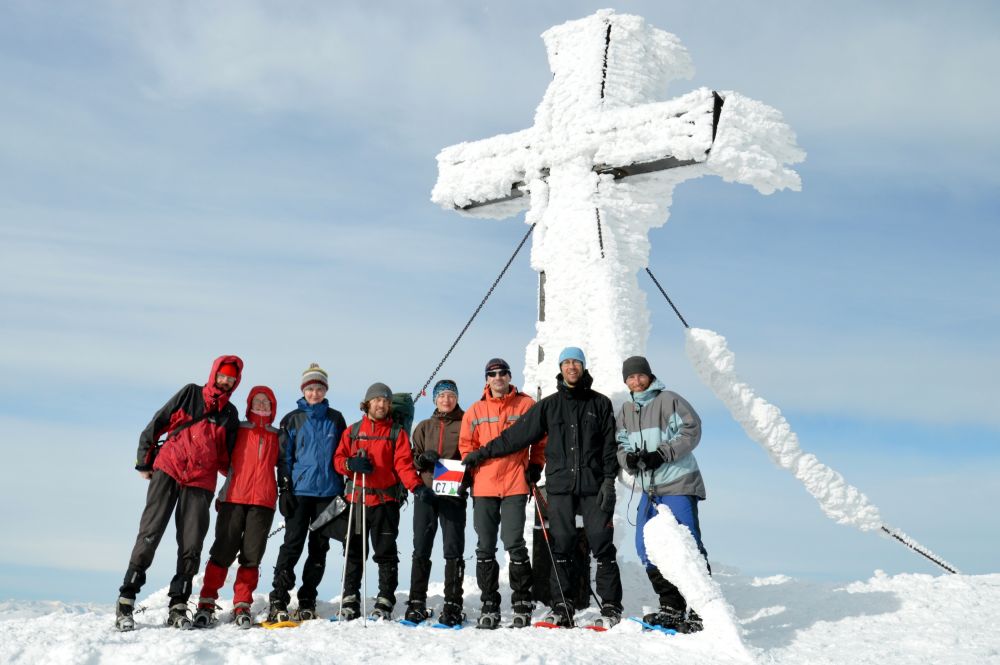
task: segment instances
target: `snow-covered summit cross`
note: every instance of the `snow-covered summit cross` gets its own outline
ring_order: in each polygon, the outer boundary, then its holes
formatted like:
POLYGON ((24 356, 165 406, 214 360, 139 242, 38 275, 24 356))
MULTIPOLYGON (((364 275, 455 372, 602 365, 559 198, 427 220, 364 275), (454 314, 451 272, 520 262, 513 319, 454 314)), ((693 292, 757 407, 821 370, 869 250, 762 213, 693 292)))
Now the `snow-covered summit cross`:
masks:
POLYGON ((778 189, 800 187, 799 175, 785 166, 805 158, 777 110, 734 93, 699 89, 671 101, 654 102, 672 80, 694 75, 689 55, 675 36, 647 25, 641 17, 605 11, 549 29, 543 35, 553 76, 530 129, 446 148, 438 155, 439 175, 431 200, 474 217, 512 217, 530 206, 525 222, 536 224, 530 261, 543 289, 535 338, 527 345, 524 389, 547 394, 555 390, 555 354, 566 345, 583 347, 597 389, 610 395, 622 394, 621 363, 626 356, 644 354, 650 326, 645 294, 638 286, 637 271, 649 264, 649 230, 666 222, 675 184, 713 173, 728 181, 748 183, 766 195, 778 189))

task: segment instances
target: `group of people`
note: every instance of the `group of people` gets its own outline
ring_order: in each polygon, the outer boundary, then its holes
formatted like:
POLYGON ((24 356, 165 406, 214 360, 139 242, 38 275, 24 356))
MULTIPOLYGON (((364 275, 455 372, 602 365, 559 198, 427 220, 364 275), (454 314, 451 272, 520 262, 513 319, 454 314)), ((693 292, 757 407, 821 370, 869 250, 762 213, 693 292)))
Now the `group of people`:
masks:
POLYGON ((463 411, 456 382, 442 379, 433 387, 434 413, 409 434, 407 425, 393 415, 393 392, 384 382, 370 385, 360 405, 361 420, 351 425, 327 401, 328 374, 314 363, 302 374, 300 400, 275 428, 276 400, 271 388, 256 385, 249 391, 245 421, 229 401, 243 374, 243 360, 230 354, 215 359, 206 385, 187 384, 158 411, 140 436, 135 469, 150 483, 138 533, 117 603, 116 628, 134 630, 133 607, 172 512, 175 516, 178 548, 176 573, 170 582, 168 624, 177 628, 206 627, 216 624, 217 601, 230 566, 238 560, 233 599, 233 620, 240 629, 252 627, 251 604, 276 507, 284 518, 284 536, 275 565, 267 621, 316 619, 316 600, 332 538, 342 542, 345 554, 339 620, 362 617, 361 585, 368 552, 378 569, 377 595, 369 617, 391 619, 396 602, 400 509, 409 494, 414 495, 411 583, 403 620, 419 624, 433 616, 427 602, 433 544, 440 528, 444 555, 444 600, 437 622, 451 627, 464 623, 465 537, 468 494, 472 494, 477 579, 482 601, 477 627, 500 627, 498 538, 508 554, 513 627, 530 626, 534 609, 532 563, 523 534, 529 499, 538 498, 543 473, 552 574, 550 607, 543 620, 565 627, 573 626, 580 581, 572 566, 581 524, 590 554, 597 561, 596 588, 601 614, 593 624, 607 628, 621 621, 623 592, 612 528, 619 469, 629 471, 642 493, 637 512, 636 546, 659 602, 659 610, 643 617, 646 622, 684 632, 701 630, 701 619, 647 556, 643 528, 660 504, 668 506, 678 521, 688 527, 708 565, 698 518, 698 502, 706 497, 703 480, 692 452, 700 441, 701 419, 686 400, 665 388, 642 356, 625 359, 621 373, 630 395, 616 414, 609 398, 593 389, 583 350, 569 346, 559 354, 558 391, 537 402, 512 384, 510 365, 500 357, 487 361, 482 396, 463 411), (217 513, 215 535, 193 617, 188 610, 219 473, 227 478, 214 503, 217 513), (465 471, 461 489, 453 495, 437 495, 433 488, 434 471, 441 460, 461 461, 465 471), (293 612, 289 606, 296 583, 295 567, 306 550, 293 612), (340 529, 317 528, 335 518, 340 529))

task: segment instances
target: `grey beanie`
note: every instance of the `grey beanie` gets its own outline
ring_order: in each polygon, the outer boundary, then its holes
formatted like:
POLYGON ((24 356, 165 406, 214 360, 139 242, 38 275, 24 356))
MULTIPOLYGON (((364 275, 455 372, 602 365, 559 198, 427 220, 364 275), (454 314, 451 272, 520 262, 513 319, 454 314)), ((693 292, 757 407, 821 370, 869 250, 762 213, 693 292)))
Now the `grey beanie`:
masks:
POLYGON ((392 390, 384 383, 377 382, 371 385, 367 390, 363 401, 366 402, 378 397, 383 397, 390 400, 392 399, 392 390))
POLYGON ((622 367, 623 381, 627 380, 628 377, 633 374, 644 374, 648 376, 652 379, 656 379, 646 358, 641 356, 632 356, 625 360, 622 367))

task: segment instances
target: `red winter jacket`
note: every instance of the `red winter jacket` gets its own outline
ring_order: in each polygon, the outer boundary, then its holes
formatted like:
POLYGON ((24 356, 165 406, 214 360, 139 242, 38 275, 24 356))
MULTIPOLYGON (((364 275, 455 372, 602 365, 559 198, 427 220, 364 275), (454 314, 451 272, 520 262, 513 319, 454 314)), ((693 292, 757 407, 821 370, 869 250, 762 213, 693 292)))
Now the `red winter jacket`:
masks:
MULTIPOLYGON (((238 356, 226 355, 215 359, 206 385, 189 384, 183 388, 160 409, 140 435, 136 467, 138 471, 162 470, 182 485, 202 488, 214 492, 218 473, 225 472, 229 465, 229 454, 235 442, 239 421, 238 412, 229 400, 232 391, 224 392, 215 386, 215 377, 222 364, 233 363, 242 373, 243 363, 238 356), (156 442, 166 432, 167 438, 156 455, 156 442), (190 421, 198 421, 192 425, 179 429, 190 421)), ((240 384, 238 376, 233 391, 240 384)))
POLYGON ((247 421, 241 422, 232 453, 227 479, 220 492, 219 499, 224 502, 253 505, 274 509, 277 498, 276 469, 279 453, 278 430, 270 425, 274 421, 277 404, 273 391, 265 386, 254 386, 247 397, 247 421), (270 400, 272 407, 271 414, 266 417, 251 412, 252 401, 256 395, 262 393, 270 400))
POLYGON ((357 439, 352 440, 353 425, 347 428, 342 435, 334 456, 334 466, 337 472, 348 478, 345 498, 351 503, 360 497, 362 480, 360 474, 357 479, 357 486, 352 489, 351 480, 354 474, 347 467, 347 460, 361 450, 365 451, 373 466, 373 472, 365 476, 365 505, 373 506, 395 500, 394 487, 401 482, 410 492, 422 484, 414 466, 408 433, 401 429, 396 441, 389 441, 393 422, 391 418, 373 421, 365 414, 359 424, 357 439))

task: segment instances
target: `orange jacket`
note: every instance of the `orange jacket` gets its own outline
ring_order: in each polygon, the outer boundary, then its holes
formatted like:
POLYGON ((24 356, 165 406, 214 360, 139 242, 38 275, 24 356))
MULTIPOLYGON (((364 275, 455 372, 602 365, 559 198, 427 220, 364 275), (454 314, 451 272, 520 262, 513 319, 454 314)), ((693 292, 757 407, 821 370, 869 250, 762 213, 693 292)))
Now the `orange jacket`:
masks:
MULTIPOLYGON (((459 447, 462 457, 497 437, 535 404, 534 400, 511 385, 510 390, 503 398, 494 398, 487 384, 481 400, 473 403, 463 416, 459 447)), ((525 473, 528 464, 545 465, 544 449, 547 439, 543 439, 531 447, 504 457, 488 459, 473 469, 472 495, 483 497, 503 497, 530 493, 525 473)))

